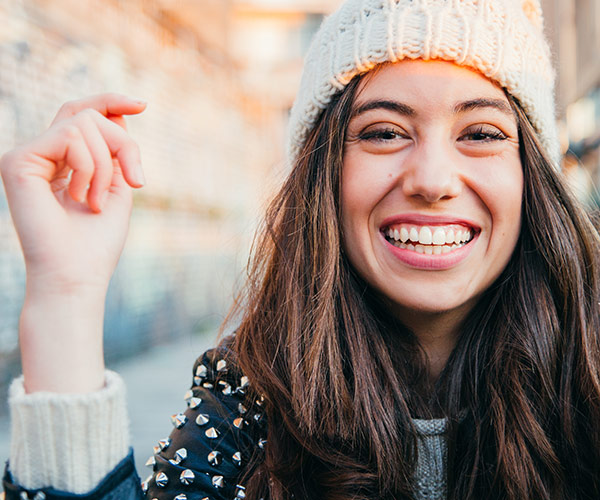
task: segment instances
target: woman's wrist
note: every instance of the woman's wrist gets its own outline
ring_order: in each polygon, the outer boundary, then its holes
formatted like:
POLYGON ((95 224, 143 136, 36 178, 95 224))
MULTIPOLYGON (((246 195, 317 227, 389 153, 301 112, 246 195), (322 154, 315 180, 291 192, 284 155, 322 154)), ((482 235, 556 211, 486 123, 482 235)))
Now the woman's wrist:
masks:
POLYGON ((98 390, 104 386, 103 325, 105 293, 89 290, 84 293, 72 293, 62 294, 41 292, 39 288, 35 289, 28 287, 20 320, 19 332, 25 388, 28 393, 41 391, 65 393, 84 393, 98 390))

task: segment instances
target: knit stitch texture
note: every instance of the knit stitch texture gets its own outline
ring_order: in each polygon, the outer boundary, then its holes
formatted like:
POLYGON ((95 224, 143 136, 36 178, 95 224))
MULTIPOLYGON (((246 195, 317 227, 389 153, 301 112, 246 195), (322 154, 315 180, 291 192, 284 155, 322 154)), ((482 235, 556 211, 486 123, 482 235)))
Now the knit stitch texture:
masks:
POLYGON ((552 67, 549 47, 543 32, 543 19, 539 0, 347 0, 339 10, 326 19, 315 37, 307 55, 301 85, 291 113, 288 136, 288 159, 292 165, 297 159, 311 129, 334 96, 345 88, 354 76, 367 72, 379 64, 407 59, 444 60, 475 69, 504 88, 520 102, 551 159, 558 165, 560 152, 555 115, 554 92, 554 71, 552 67))

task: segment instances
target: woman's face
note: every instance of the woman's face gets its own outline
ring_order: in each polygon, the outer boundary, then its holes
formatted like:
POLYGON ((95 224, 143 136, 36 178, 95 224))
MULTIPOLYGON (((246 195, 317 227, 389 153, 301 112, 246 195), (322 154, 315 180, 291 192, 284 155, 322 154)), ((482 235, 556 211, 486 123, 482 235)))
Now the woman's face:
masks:
POLYGON ((361 276, 391 302, 395 314, 411 327, 431 313, 464 318, 482 292, 488 288, 506 266, 517 243, 520 227, 523 181, 516 119, 503 91, 479 73, 442 61, 404 61, 384 66, 361 82, 348 130, 343 163, 341 204, 344 247, 350 261, 361 276))

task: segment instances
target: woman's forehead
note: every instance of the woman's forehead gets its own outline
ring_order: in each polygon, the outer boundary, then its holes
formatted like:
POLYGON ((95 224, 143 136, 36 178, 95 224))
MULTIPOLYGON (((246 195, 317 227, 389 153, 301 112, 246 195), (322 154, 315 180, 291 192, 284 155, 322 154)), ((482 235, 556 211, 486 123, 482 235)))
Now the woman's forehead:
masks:
POLYGON ((363 76, 355 101, 355 108, 363 102, 375 98, 390 98, 413 101, 417 104, 429 102, 438 104, 465 101, 481 98, 499 99, 509 104, 504 91, 499 85, 475 70, 446 61, 436 60, 404 60, 399 62, 384 64, 363 76))

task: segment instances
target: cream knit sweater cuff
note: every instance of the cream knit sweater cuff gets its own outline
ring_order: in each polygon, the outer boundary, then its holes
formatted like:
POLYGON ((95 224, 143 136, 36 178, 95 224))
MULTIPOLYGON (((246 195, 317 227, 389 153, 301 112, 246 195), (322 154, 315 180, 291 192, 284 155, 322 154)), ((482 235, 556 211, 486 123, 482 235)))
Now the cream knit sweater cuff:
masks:
POLYGON ((91 491, 127 454, 129 449, 129 437, 128 420, 125 399, 125 386, 120 376, 113 372, 105 371, 106 385, 101 391, 87 394, 25 393, 22 376, 12 382, 9 392, 9 404, 11 416, 11 431, 10 470, 16 482, 28 489, 48 487, 80 494, 91 491))

